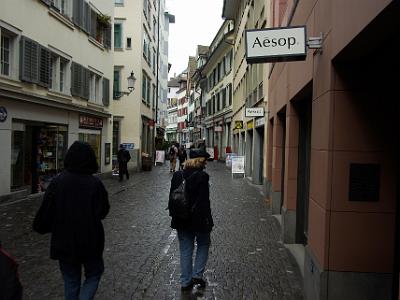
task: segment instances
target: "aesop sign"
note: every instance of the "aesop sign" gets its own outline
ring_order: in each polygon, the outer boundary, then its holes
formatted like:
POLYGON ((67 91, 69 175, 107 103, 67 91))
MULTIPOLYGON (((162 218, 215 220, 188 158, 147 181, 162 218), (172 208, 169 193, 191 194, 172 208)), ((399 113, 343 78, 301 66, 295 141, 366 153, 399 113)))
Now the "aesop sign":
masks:
POLYGON ((245 34, 246 42, 246 59, 248 63, 278 62, 283 61, 289 61, 304 60, 306 57, 306 28, 303 26, 299 27, 274 28, 255 30, 246 30, 245 34))

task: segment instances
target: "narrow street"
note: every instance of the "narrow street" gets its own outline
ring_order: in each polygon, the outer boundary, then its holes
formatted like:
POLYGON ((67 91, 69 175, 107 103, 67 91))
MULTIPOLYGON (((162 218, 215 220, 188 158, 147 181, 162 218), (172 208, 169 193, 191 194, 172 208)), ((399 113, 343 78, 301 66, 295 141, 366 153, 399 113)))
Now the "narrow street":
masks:
MULTIPOLYGON (((109 192, 111 208, 110 213, 104 222, 106 234, 105 258, 105 272, 100 284, 96 299, 239 299, 303 299, 301 276, 293 259, 279 239, 279 226, 265 202, 260 187, 250 184, 247 179, 239 178, 232 179, 229 169, 222 163, 210 162, 207 167, 207 171, 210 175, 211 191, 211 203, 215 225, 212 235, 212 245, 205 275, 207 282, 206 290, 194 290, 191 295, 181 294, 179 282, 179 256, 176 232, 169 227, 170 218, 166 209, 171 175, 168 171, 168 165, 153 167, 152 171, 133 174, 128 182, 119 183, 116 178, 104 180, 109 192)), ((19 271, 24 287, 24 300, 63 299, 63 290, 62 281, 57 262, 49 259, 49 235, 41 236, 32 231, 31 223, 41 200, 26 200, 17 202, 0 204, 0 235, 4 248, 15 256, 20 266, 19 271)))

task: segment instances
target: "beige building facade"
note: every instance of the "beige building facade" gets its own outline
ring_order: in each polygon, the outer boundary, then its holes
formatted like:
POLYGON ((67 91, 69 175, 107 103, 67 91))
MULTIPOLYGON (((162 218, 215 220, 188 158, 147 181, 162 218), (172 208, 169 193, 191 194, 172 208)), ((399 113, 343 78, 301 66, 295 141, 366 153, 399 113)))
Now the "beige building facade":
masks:
POLYGON ((246 62, 245 39, 245 30, 265 28, 269 25, 268 20, 270 6, 268 1, 263 0, 247 1, 231 1, 225 0, 223 8, 223 18, 235 21, 234 25, 233 68, 233 93, 232 116, 232 152, 240 156, 245 156, 245 170, 246 176, 250 177, 254 183, 266 185, 266 164, 263 153, 265 152, 266 136, 267 87, 269 67, 267 64, 249 64, 246 62), (256 116, 252 116, 246 115, 246 108, 260 108, 262 113, 256 116))
POLYGON ((68 146, 77 140, 88 142, 94 149, 101 173, 110 172, 111 168, 110 84, 112 73, 111 23, 114 11, 113 3, 107 3, 103 1, 34 1, 26 0, 17 2, 5 0, 1 2, 0 19, 1 57, 0 80, 0 109, 1 113, 0 126, 1 153, 0 164, 0 197, 10 197, 44 191, 52 178, 63 168, 63 159, 68 146))

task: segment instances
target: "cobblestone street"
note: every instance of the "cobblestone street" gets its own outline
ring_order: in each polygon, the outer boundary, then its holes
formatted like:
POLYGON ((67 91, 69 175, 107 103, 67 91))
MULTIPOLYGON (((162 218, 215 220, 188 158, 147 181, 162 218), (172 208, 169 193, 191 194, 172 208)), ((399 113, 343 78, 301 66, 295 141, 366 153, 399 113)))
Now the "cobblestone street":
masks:
MULTIPOLYGON (((179 256, 176 232, 169 227, 170 218, 166 209, 171 175, 168 171, 168 165, 153 167, 152 171, 133 174, 128 182, 119 183, 116 178, 104 180, 109 192, 111 210, 105 221, 106 241, 104 256, 106 269, 101 281, 96 299, 265 299, 302 299, 301 276, 293 259, 279 239, 279 226, 265 202, 260 187, 250 184, 247 179, 239 178, 232 179, 229 169, 220 163, 210 162, 207 167, 207 171, 210 175, 211 191, 211 203, 215 225, 212 235, 212 245, 205 275, 207 283, 205 290, 195 290, 191 293, 181 294, 179 282, 179 256)), ((57 262, 49 259, 49 235, 41 236, 32 231, 31 226, 34 215, 41 201, 32 199, 17 202, 0 204, 0 238, 5 249, 15 256, 20 266, 20 274, 24 287, 24 300, 63 299, 63 290, 62 281, 57 262)))

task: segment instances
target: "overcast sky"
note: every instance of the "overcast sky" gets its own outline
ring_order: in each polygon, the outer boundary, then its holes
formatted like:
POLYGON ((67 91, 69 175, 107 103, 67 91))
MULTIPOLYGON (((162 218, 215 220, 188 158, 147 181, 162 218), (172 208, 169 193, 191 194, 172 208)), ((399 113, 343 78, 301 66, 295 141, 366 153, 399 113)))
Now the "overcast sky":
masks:
POLYGON ((175 16, 175 24, 170 24, 169 33, 169 61, 172 65, 171 69, 169 73, 169 78, 173 77, 174 73, 178 74, 186 69, 188 62, 188 57, 196 55, 197 45, 202 45, 209 46, 223 22, 222 13, 223 0, 166 0, 166 5, 168 12, 175 16))

